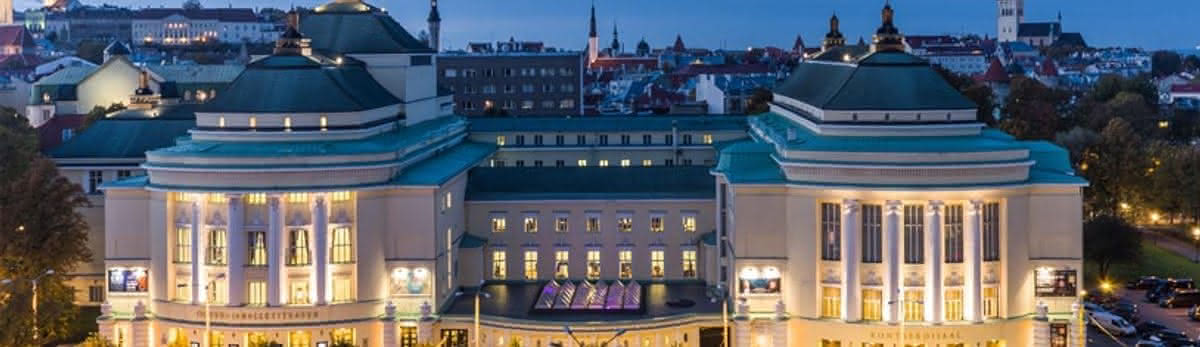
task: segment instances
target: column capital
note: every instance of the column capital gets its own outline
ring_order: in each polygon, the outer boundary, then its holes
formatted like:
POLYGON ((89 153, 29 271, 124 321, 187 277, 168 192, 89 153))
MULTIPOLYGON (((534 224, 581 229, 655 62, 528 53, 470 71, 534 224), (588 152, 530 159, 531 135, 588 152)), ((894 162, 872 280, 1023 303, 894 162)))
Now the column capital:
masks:
POLYGON ((981 212, 984 204, 984 200, 970 200, 968 203, 968 213, 973 214, 977 214, 981 212))
POLYGON ((276 210, 279 208, 280 204, 280 196, 277 194, 271 194, 267 196, 267 201, 268 205, 271 210, 276 210))
POLYGON ((885 202, 886 212, 888 215, 894 214, 899 214, 903 205, 902 201, 898 200, 888 200, 885 202))
POLYGON ((325 194, 314 194, 314 206, 318 208, 324 208, 326 204, 325 194))
POLYGON ((944 207, 944 202, 941 200, 930 200, 927 204, 927 213, 931 215, 935 215, 940 213, 942 208, 944 207))
POLYGON ((843 199, 841 205, 843 214, 849 214, 858 212, 861 206, 860 200, 854 199, 843 199))

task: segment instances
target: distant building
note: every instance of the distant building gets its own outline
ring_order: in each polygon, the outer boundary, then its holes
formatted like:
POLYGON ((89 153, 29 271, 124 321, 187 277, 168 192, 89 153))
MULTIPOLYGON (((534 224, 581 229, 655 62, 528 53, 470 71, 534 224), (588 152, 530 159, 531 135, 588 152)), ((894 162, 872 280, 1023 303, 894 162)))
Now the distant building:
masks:
POLYGON ((25 25, 33 34, 43 37, 53 34, 60 42, 77 43, 83 41, 93 41, 110 42, 116 40, 128 41, 131 37, 131 25, 134 11, 130 9, 108 5, 97 7, 58 7, 41 9, 27 12, 25 16, 25 25))
POLYGON ((935 65, 941 66, 952 72, 969 76, 977 75, 986 71, 988 66, 984 49, 975 41, 970 42, 956 37, 945 35, 937 36, 909 36, 905 38, 912 54, 925 58, 935 65))
POLYGON ((489 113, 489 108, 495 112, 518 116, 582 114, 582 78, 585 67, 584 56, 579 52, 550 52, 494 51, 479 53, 444 53, 439 55, 437 76, 439 86, 454 94, 454 109, 457 114, 471 116, 481 116, 489 113))
POLYGON ((151 8, 135 11, 132 21, 132 39, 139 45, 157 45, 170 46, 218 43, 272 43, 280 34, 278 24, 259 18, 251 8, 224 8, 202 9, 162 8, 151 8))
POLYGON ((705 103, 708 109, 703 113, 716 114, 746 114, 751 97, 759 90, 770 90, 774 88, 777 79, 771 75, 736 75, 714 74, 703 74, 698 77, 696 87, 696 101, 705 103))
POLYGON ((1062 16, 1060 12, 1054 22, 1035 22, 1025 23, 1024 18, 1024 0, 997 0, 998 9, 997 22, 997 37, 1000 42, 1022 41, 1039 48, 1055 45, 1062 45, 1086 47, 1081 34, 1077 33, 1064 33, 1062 25, 1062 16), (1057 43, 1061 39, 1065 39, 1064 43, 1057 43))

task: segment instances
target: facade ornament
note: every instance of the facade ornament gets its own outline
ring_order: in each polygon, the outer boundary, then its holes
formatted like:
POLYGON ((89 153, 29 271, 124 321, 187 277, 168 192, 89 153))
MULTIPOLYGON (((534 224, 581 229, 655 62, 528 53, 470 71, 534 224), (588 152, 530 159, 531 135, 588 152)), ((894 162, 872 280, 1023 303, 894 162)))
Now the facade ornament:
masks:
POLYGON ((142 319, 146 318, 146 307, 143 301, 138 300, 134 307, 134 315, 135 319, 142 319))
POLYGON ((1047 304, 1043 301, 1039 301, 1036 308, 1036 314, 1035 318, 1041 320, 1046 320, 1048 316, 1048 312, 1049 308, 1047 304))
POLYGON ((420 306, 420 312, 422 320, 427 320, 432 319, 432 305, 427 301, 423 301, 420 306))

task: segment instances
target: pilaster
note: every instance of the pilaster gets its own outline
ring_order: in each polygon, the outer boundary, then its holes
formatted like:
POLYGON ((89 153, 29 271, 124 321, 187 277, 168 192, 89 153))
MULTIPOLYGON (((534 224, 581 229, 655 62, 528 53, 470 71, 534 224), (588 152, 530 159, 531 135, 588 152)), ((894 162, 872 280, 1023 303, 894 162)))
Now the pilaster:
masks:
POLYGON ((268 198, 268 228, 267 235, 268 259, 268 273, 267 294, 269 306, 280 306, 283 302, 284 292, 282 289, 282 284, 285 274, 283 268, 286 258, 283 253, 283 229, 282 207, 279 195, 270 195, 268 198))
POLYGON ((858 200, 847 199, 842 202, 841 239, 840 255, 843 278, 843 286, 841 294, 841 315, 843 320, 853 322, 861 320, 861 302, 859 298, 859 288, 860 280, 858 274, 858 253, 859 245, 858 238, 861 220, 859 216, 860 205, 858 200))
POLYGON ((899 316, 899 301, 902 297, 900 282, 901 246, 899 242, 901 202, 897 200, 888 200, 884 207, 885 218, 884 223, 884 232, 885 240, 883 248, 883 260, 885 269, 884 288, 882 294, 884 319, 891 323, 897 323, 903 318, 899 316))
POLYGON ((190 251, 191 279, 190 283, 191 297, 191 304, 196 305, 202 303, 204 282, 202 274, 203 270, 204 255, 201 250, 203 227, 203 217, 200 210, 201 205, 199 201, 192 201, 191 206, 191 215, 190 251))
POLYGON ((329 248, 327 235, 328 229, 327 221, 328 217, 326 201, 324 194, 319 194, 315 196, 313 207, 314 238, 315 244, 315 255, 313 280, 316 291, 316 305, 326 305, 329 301, 329 297, 328 288, 329 284, 328 267, 328 257, 327 252, 329 248))
POLYGON ((925 284, 925 301, 924 305, 926 312, 925 317, 927 322, 938 324, 944 320, 942 293, 944 283, 941 272, 942 264, 942 238, 941 234, 942 224, 942 213, 943 201, 933 200, 926 205, 926 214, 925 261, 927 270, 925 284))
POLYGON ((241 306, 245 299, 245 265, 248 254, 248 240, 244 228, 244 216, 243 203, 241 194, 230 194, 226 196, 227 202, 227 250, 227 294, 229 306, 241 306))
POLYGON ((964 319, 973 322, 983 322, 982 307, 982 288, 981 265, 982 261, 981 234, 981 222, 983 202, 978 200, 971 200, 969 204, 966 219, 966 230, 964 234, 964 262, 966 266, 964 280, 964 319))

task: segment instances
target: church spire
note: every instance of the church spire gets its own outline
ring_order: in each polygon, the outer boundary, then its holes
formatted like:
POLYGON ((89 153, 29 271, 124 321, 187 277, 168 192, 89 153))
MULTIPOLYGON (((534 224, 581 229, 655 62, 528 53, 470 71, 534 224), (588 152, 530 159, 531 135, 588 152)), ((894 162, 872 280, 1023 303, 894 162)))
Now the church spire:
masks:
POLYGON ((596 16, 595 6, 593 1, 591 8, 590 21, 590 28, 589 37, 597 37, 596 16))
POLYGON ((904 51, 905 49, 903 36, 894 24, 894 11, 890 5, 890 2, 887 2, 881 12, 881 19, 882 23, 874 37, 874 42, 873 51, 904 51))
POLYGON ((830 28, 822 43, 822 50, 825 51, 838 47, 845 46, 845 39, 839 28, 840 24, 838 16, 834 13, 831 17, 829 23, 830 28))
POLYGON ((620 52, 620 42, 618 36, 618 31, 616 22, 614 20, 613 33, 613 41, 611 42, 612 56, 618 55, 616 54, 620 52))
POLYGON ((431 0, 431 6, 429 15, 427 19, 429 38, 429 45, 435 52, 439 50, 440 46, 440 24, 441 20, 439 11, 438 10, 438 0, 431 0))

